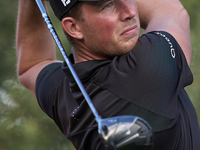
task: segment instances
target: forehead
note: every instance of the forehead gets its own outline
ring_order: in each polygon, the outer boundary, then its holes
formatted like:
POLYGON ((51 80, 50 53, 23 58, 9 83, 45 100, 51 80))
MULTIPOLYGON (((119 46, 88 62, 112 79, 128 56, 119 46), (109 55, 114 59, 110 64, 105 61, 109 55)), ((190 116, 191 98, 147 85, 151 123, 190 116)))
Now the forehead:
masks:
POLYGON ((134 1, 136 0, 101 0, 99 1, 84 1, 84 3, 90 6, 98 8, 98 7, 102 7, 105 3, 106 4, 110 2, 114 3, 115 5, 119 5, 117 4, 121 5, 121 3, 125 3, 131 5, 136 2, 134 1))
POLYGON ((87 12, 98 12, 98 8, 99 10, 100 6, 104 5, 102 4, 106 2, 106 1, 110 1, 108 0, 104 0, 100 1, 86 1, 82 2, 82 8, 81 6, 82 12, 84 15, 86 13, 87 15, 87 12))
POLYGON ((104 4, 112 1, 117 1, 115 0, 102 0, 98 1, 84 1, 82 6, 84 6, 81 8, 86 7, 82 10, 84 10, 83 13, 85 12, 89 12, 87 11, 92 12, 90 11, 96 12, 100 12, 102 7, 103 7, 104 4))
POLYGON ((84 3, 95 7, 96 5, 96 7, 100 6, 105 3, 111 1, 117 1, 115 0, 101 0, 99 1, 85 1, 84 3))

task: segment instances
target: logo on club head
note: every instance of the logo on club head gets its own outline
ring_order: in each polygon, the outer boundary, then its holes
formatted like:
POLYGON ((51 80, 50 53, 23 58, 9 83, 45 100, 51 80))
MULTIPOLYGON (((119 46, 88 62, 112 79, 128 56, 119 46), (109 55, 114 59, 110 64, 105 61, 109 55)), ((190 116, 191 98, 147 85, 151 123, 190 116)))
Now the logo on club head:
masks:
POLYGON ((66 6, 71 3, 71 0, 61 0, 64 6, 66 6))

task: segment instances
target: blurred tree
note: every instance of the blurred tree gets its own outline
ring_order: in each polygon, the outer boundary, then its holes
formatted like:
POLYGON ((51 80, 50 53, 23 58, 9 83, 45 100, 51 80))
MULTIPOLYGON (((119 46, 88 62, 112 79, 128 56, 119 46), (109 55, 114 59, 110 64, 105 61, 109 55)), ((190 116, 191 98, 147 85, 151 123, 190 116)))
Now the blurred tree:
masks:
POLYGON ((7 1, 3 2, 5 3, 0 2, 0 8, 3 15, 0 16, 0 31, 1 35, 0 42, 0 58, 1 56, 0 63, 1 70, 0 77, 0 83, 6 79, 7 78, 12 78, 16 76, 15 70, 16 66, 15 64, 16 60, 14 49, 14 45, 13 45, 15 38, 15 29, 16 11, 16 2, 14 2, 14 4, 10 5, 10 3, 13 3, 9 0, 7 1), (12 11, 12 12, 10 11, 11 9, 12 11))
POLYGON ((200 24, 200 1, 198 0, 189 0, 191 1, 185 0, 181 0, 182 3, 187 10, 190 16, 191 32, 192 53, 192 57, 191 66, 190 66, 194 76, 194 81, 192 85, 186 88, 187 91, 192 101, 197 112, 198 118, 200 124, 200 71, 199 67, 200 63, 200 51, 199 53, 200 45, 200 41, 199 43, 200 35, 200 28, 199 30, 200 24))
POLYGON ((47 150, 45 149, 52 150, 69 150, 73 149, 71 145, 67 140, 61 133, 53 121, 48 117, 42 111, 39 107, 36 100, 29 91, 22 87, 17 81, 11 80, 7 80, 3 82, 1 92, 0 115, 1 115, 0 124, 1 128, 0 129, 1 134, 0 139, 1 142, 0 147, 1 150, 7 149, 12 150, 27 150, 25 149, 34 150, 47 150))

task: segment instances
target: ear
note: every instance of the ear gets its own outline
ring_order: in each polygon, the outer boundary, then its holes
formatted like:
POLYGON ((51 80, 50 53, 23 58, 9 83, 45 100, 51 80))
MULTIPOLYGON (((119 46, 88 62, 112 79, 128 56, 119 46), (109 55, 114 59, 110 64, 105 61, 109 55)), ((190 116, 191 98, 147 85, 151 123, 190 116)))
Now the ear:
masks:
POLYGON ((61 23, 63 28, 67 34, 68 33, 71 37, 78 39, 83 39, 83 35, 81 31, 79 26, 79 22, 73 18, 71 17, 65 17, 67 18, 63 18, 62 23, 61 23))

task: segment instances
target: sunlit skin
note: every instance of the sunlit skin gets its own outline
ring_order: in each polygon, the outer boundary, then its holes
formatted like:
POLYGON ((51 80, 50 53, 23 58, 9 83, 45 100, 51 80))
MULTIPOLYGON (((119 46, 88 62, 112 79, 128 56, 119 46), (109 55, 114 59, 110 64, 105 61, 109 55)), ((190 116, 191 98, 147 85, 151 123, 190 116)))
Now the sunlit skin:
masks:
POLYGON ((85 2, 82 8, 84 21, 80 23, 80 28, 84 37, 78 41, 77 50, 75 46, 75 56, 76 62, 87 60, 98 59, 108 59, 114 56, 126 54, 128 52, 134 47, 138 40, 140 34, 140 30, 139 17, 137 8, 136 4, 134 0, 106 0, 98 2, 85 2))

